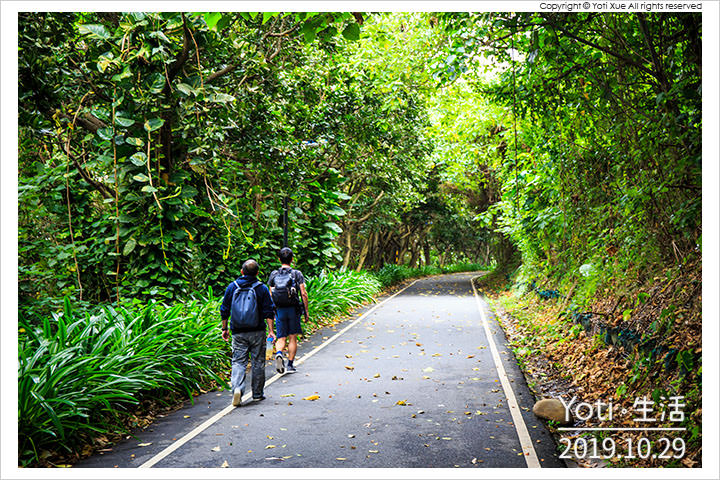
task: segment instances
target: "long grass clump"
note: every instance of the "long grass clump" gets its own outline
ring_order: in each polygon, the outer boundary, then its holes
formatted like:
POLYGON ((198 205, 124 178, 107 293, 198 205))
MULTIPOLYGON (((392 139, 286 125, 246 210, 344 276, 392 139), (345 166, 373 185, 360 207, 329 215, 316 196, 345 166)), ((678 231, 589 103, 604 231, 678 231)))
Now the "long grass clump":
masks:
POLYGON ((19 464, 25 465, 37 462, 44 451, 73 451, 80 444, 89 442, 97 435, 117 432, 144 396, 160 398, 167 392, 185 391, 192 399, 192 393, 214 381, 224 383, 215 373, 227 367, 227 345, 218 335, 217 301, 193 301, 171 307, 148 305, 139 309, 105 307, 96 314, 77 315, 66 298, 63 312, 44 319, 41 326, 33 327, 20 319, 18 385, 18 416, 19 464))
POLYGON ((380 291, 382 286, 375 276, 367 272, 340 271, 326 273, 307 280, 307 288, 309 300, 310 321, 316 326, 323 321, 338 315, 346 313, 352 308, 365 302, 372 300, 374 295, 380 291))

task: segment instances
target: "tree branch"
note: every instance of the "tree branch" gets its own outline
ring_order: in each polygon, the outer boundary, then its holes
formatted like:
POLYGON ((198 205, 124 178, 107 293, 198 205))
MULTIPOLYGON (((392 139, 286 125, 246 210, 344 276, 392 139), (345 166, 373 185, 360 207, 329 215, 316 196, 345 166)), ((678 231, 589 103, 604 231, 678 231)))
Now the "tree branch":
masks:
POLYGON ((644 13, 636 13, 638 18, 641 31, 646 44, 649 50, 656 75, 660 83, 662 90, 666 93, 670 91, 670 86, 666 76, 660 59, 652 43, 648 27, 644 13))
POLYGON ((660 80, 653 71, 643 65, 628 57, 617 53, 607 48, 587 40, 581 38, 573 34, 558 24, 549 19, 553 27, 554 27, 561 31, 564 35, 590 47, 597 49, 623 61, 624 62, 635 67, 654 78, 660 80))
POLYGON ((205 84, 208 84, 220 77, 235 70, 239 65, 237 64, 230 64, 224 68, 209 75, 205 80, 205 84))
POLYGON ((190 39, 191 33, 189 29, 185 15, 182 13, 183 25, 183 45, 182 50, 178 54, 173 62, 170 66, 168 73, 169 80, 171 80, 175 77, 189 57, 190 43, 190 39))

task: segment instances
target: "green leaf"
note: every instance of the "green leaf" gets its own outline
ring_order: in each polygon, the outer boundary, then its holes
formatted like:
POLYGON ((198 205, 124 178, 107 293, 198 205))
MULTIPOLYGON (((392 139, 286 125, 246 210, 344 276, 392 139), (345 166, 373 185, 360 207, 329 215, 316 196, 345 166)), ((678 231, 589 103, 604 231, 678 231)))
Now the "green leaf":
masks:
POLYGON ((156 188, 149 185, 145 185, 141 190, 141 191, 149 193, 154 193, 158 191, 156 188))
POLYGON ((197 95, 197 92, 188 85, 184 83, 180 83, 176 85, 176 88, 184 94, 188 96, 193 95, 197 95))
POLYGON ((123 248, 123 256, 128 256, 135 248, 137 244, 136 240, 134 238, 130 238, 123 248))
POLYGON ((344 210, 338 206, 334 206, 328 210, 327 211, 328 215, 342 216, 346 215, 346 214, 345 210, 344 210))
POLYGON ((123 80, 123 79, 132 77, 132 73, 129 67, 125 65, 122 72, 113 76, 111 79, 118 82, 123 80))
POLYGON ((126 144, 132 145, 137 147, 141 147, 144 146, 144 142, 142 139, 135 137, 130 137, 125 140, 126 144))
POLYGON ((311 43, 315 41, 316 35, 316 29, 314 25, 310 22, 306 22, 303 26, 301 30, 304 36, 304 41, 307 43, 311 43))
POLYGON ((161 93, 165 86, 165 77, 160 73, 154 73, 148 77, 148 88, 151 93, 161 93))
POLYGON ((102 128, 97 130, 97 132, 98 136, 104 140, 111 140, 113 137, 113 129, 110 127, 105 127, 107 128, 102 128))
POLYGON ((333 222, 325 222, 324 225, 325 226, 334 231, 338 233, 342 233, 342 229, 340 226, 333 222))
POLYGON ((135 181, 142 182, 147 182, 150 180, 148 176, 144 174, 136 174, 138 175, 134 175, 133 178, 135 181))
POLYGON ((354 41, 359 40, 360 36, 360 26, 356 23, 348 24, 342 32, 343 37, 344 37, 348 40, 354 41))
POLYGON ((212 102, 221 103, 232 102, 236 100, 234 96, 222 93, 218 93, 212 95, 207 99, 212 102))
POLYGON ((146 164, 147 158, 146 154, 142 152, 138 152, 129 157, 130 162, 137 166, 143 166, 146 164))
POLYGON ((147 132, 151 132, 156 130, 162 127, 165 122, 165 120, 160 118, 152 118, 154 119, 149 119, 145 122, 144 127, 144 128, 147 132))
POLYGON ((213 12, 211 13, 204 13, 203 17, 208 27, 208 28, 212 30, 217 24, 220 19, 222 18, 222 14, 218 12, 213 12))
POLYGON ((276 12, 263 12, 263 19, 262 24, 264 24, 272 18, 278 15, 278 13, 276 12))
POLYGON ((103 25, 97 24, 82 24, 78 26, 79 33, 82 35, 88 35, 92 38, 100 39, 105 40, 109 39, 111 35, 103 25))
POLYGON ((115 118, 115 123, 123 127, 128 127, 132 126, 135 122, 133 119, 126 117, 122 116, 122 114, 118 114, 115 118))

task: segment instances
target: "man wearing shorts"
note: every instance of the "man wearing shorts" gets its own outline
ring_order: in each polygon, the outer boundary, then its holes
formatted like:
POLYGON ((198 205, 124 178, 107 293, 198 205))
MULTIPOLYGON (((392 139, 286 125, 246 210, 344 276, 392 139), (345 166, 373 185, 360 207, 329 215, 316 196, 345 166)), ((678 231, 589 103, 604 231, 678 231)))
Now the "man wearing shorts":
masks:
POLYGON ((304 313, 306 322, 309 318, 308 311, 308 299, 304 276, 299 270, 292 269, 291 264, 294 255, 290 248, 284 246, 279 253, 279 260, 281 264, 281 268, 272 272, 268 280, 268 285, 276 307, 276 319, 275 323, 277 336, 276 349, 276 368, 279 373, 295 373, 296 369, 293 364, 297 350, 297 335, 301 333, 301 317, 304 313), (287 364, 286 368, 283 352, 287 342, 288 349, 287 364))

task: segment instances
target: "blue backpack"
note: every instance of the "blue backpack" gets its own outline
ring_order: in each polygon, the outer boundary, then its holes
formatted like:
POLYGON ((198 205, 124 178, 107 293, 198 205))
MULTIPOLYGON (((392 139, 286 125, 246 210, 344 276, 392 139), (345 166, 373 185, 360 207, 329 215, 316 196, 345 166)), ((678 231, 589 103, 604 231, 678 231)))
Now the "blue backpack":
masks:
POLYGON ((248 286, 240 287, 236 280, 234 282, 237 287, 233 293, 231 308, 231 328, 233 332, 238 331, 244 331, 256 329, 260 323, 260 314, 255 289, 261 282, 257 281, 248 286))

